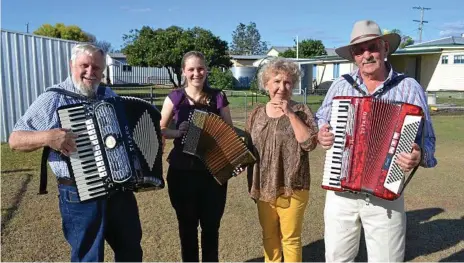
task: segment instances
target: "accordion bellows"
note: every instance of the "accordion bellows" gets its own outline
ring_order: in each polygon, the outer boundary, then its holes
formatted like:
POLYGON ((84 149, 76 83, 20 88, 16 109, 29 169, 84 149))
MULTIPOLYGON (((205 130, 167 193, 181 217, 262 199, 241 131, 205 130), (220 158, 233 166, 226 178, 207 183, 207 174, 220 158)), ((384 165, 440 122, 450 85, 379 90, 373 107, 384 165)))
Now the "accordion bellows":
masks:
POLYGON ((218 115, 198 110, 194 110, 189 117, 189 128, 182 141, 183 147, 183 152, 189 154, 199 157, 206 166, 209 171, 221 185, 227 182, 230 178, 239 174, 245 166, 254 164, 256 160, 252 153, 249 151, 242 138, 239 137, 233 128, 221 119, 218 115))

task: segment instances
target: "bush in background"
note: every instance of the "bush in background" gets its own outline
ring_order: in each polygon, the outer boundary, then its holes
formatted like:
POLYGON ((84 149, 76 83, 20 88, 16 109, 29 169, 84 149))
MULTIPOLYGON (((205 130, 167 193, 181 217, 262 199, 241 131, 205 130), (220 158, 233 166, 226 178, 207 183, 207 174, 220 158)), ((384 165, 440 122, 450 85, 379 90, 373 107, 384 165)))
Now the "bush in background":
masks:
POLYGON ((234 89, 234 77, 231 71, 226 69, 223 73, 222 69, 215 67, 213 67, 209 73, 208 78, 208 83, 209 83, 211 87, 223 90, 230 90, 234 89))

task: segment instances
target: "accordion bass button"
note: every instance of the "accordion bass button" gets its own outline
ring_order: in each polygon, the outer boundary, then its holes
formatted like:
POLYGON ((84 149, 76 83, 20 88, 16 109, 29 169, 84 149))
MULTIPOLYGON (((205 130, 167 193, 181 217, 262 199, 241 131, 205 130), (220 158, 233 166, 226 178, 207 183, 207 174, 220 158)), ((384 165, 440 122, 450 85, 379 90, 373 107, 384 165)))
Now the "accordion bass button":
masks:
POLYGON ((116 146, 117 142, 116 138, 112 135, 108 135, 105 139, 105 146, 108 148, 112 149, 116 146))

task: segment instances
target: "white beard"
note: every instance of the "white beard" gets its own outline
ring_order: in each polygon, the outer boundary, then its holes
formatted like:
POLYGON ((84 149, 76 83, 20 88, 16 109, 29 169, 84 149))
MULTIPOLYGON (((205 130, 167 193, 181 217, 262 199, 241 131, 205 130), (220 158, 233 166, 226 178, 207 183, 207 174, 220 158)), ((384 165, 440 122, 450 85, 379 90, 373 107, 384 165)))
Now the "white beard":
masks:
POLYGON ((86 87, 82 81, 76 81, 73 76, 72 79, 72 81, 75 87, 84 95, 90 98, 94 98, 96 95, 96 91, 98 87, 98 84, 96 84, 89 88, 90 87, 86 87))

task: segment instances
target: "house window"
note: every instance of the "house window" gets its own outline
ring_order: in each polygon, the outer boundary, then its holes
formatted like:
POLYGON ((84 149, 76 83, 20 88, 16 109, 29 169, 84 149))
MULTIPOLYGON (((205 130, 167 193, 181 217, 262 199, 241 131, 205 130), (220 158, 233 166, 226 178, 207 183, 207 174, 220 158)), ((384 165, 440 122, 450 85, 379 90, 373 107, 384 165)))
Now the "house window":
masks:
POLYGON ((313 66, 313 71, 312 69, 313 75, 313 79, 314 81, 317 77, 317 66, 315 63, 313 66))
POLYGON ((454 58, 454 64, 464 64, 464 55, 455 55, 454 58))
POLYGON ((442 58, 441 63, 444 64, 448 64, 448 55, 443 55, 442 58))
POLYGON ((132 67, 129 65, 123 65, 123 72, 131 72, 132 71, 132 67))
POLYGON ((339 67, 340 69, 340 63, 335 63, 333 67, 333 77, 334 79, 339 77, 340 76, 340 72, 339 67))

